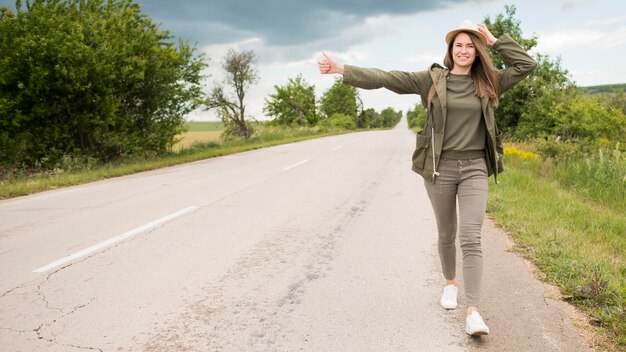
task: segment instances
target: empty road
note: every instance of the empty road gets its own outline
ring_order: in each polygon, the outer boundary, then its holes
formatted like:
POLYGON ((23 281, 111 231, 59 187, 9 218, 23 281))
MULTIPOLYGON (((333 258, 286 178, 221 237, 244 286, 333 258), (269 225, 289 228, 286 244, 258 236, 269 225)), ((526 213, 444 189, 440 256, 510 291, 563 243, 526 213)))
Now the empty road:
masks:
MULTIPOLYGON (((483 315, 492 332, 488 337, 470 338, 464 333, 464 309, 444 311, 438 304, 443 282, 436 247, 436 223, 420 177, 409 170, 414 138, 403 120, 396 129, 340 135, 247 152, 0 202, 0 350, 5 351, 411 351, 588 351, 587 343, 574 331, 570 310, 533 277, 524 261, 508 251, 507 237, 487 220, 483 233, 485 264, 483 286, 483 315)), ((465 305, 461 288, 460 305, 465 305)))

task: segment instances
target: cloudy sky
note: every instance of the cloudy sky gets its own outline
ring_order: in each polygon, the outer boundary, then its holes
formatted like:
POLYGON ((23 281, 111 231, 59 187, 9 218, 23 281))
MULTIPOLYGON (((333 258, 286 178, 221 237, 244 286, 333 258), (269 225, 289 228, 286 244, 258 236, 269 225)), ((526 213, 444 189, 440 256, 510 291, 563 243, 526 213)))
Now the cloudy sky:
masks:
MULTIPOLYGON (((206 82, 208 92, 214 81, 222 80, 220 62, 228 49, 253 50, 257 54, 260 80, 248 93, 247 107, 250 114, 258 119, 264 119, 263 108, 265 98, 274 91, 274 85, 284 85, 288 79, 300 73, 308 83, 315 85, 318 97, 333 84, 333 77, 319 74, 316 64, 323 49, 342 62, 361 66, 412 71, 423 70, 433 62, 442 62, 445 49, 444 35, 467 18, 480 23, 487 16, 493 18, 504 11, 504 5, 515 5, 517 9, 516 17, 521 23, 525 36, 538 35, 540 45, 533 51, 561 58, 561 65, 569 71, 574 81, 583 86, 626 82, 626 3, 622 0, 474 0, 470 1, 410 0, 135 0, 142 4, 142 10, 174 35, 190 41, 210 59, 210 66, 206 73, 209 77, 206 82)), ((418 101, 417 96, 399 96, 384 90, 361 91, 364 105, 379 110, 389 107, 405 111, 418 101)), ((213 114, 204 112, 193 114, 192 119, 211 119, 213 114)), ((13 0, 0 0, 0 5, 13 4, 13 0)))

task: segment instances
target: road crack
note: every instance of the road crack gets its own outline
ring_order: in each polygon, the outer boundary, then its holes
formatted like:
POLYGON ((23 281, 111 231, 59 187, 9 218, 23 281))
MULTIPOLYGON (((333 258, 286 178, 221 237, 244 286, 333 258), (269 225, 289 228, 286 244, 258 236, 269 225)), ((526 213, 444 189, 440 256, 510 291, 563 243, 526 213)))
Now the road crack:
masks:
POLYGON ((13 288, 6 291, 0 295, 0 300, 4 298, 6 296, 17 290, 24 288, 30 285, 34 282, 38 280, 39 279, 35 279, 22 284, 18 286, 13 288))
MULTIPOLYGON (((94 296, 89 302, 79 305, 75 307, 69 312, 55 319, 49 323, 42 324, 37 328, 33 330, 37 335, 37 338, 41 340, 47 341, 55 344, 61 346, 71 347, 84 350, 88 350, 103 351, 103 350, 99 348, 60 343, 56 341, 57 336, 50 332, 52 338, 45 337, 42 331, 43 328, 49 328, 61 320, 70 316, 75 313, 79 310, 85 308, 95 300, 94 296)), ((61 309, 59 308, 52 308, 55 309, 61 309)))
POLYGON ((31 333, 34 331, 32 330, 22 330, 10 328, 0 327, 0 330, 4 330, 17 333, 31 333))

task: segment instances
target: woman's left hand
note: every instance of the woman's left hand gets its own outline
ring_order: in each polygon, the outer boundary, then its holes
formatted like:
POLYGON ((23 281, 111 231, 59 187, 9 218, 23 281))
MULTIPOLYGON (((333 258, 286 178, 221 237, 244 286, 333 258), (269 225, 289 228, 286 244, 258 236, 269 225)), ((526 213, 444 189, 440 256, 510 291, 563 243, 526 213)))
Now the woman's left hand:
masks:
POLYGON ((486 38, 487 40, 487 44, 490 46, 494 44, 497 39, 489 30, 484 24, 478 24, 477 27, 478 27, 478 31, 482 33, 486 38))

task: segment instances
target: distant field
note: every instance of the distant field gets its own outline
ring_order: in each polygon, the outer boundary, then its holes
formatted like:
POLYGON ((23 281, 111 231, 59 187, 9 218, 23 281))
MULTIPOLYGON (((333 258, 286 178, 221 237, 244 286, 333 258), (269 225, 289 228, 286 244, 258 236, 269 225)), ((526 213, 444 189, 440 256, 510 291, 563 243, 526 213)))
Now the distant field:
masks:
POLYGON ((182 134, 182 140, 174 146, 173 151, 179 151, 184 148, 189 148, 195 143, 219 142, 221 140, 221 136, 224 126, 222 122, 194 122, 188 122, 189 131, 182 134))
POLYGON ((626 83, 622 84, 618 84, 602 85, 595 86, 581 87, 587 94, 595 95, 596 94, 608 93, 612 93, 619 89, 626 91, 626 83))
POLYGON ((224 130, 224 126, 223 122, 219 121, 204 122, 203 120, 202 122, 196 121, 191 121, 187 123, 189 129, 188 132, 192 132, 215 131, 222 131, 224 130))

